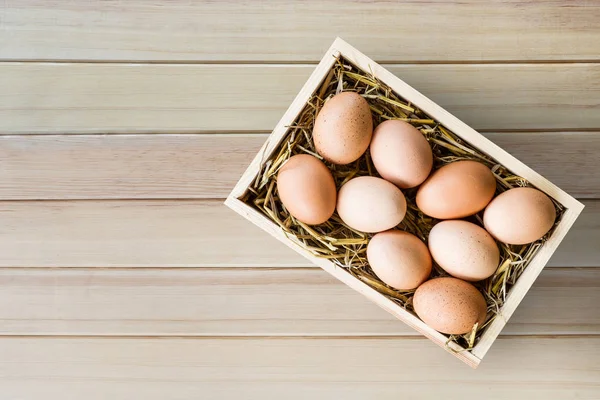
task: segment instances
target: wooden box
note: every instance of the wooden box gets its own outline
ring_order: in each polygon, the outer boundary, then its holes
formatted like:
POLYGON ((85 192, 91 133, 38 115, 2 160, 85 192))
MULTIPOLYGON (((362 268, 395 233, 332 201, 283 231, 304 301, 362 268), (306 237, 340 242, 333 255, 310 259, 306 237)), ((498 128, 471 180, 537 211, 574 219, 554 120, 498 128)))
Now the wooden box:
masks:
POLYGON ((362 294, 472 367, 478 365, 549 259, 569 230, 584 207, 581 203, 474 130, 432 101, 342 40, 338 38, 334 42, 314 71, 226 200, 226 205, 299 253, 350 287, 362 294), (279 226, 255 208, 241 200, 261 170, 265 161, 274 153, 288 133, 288 128, 296 119, 314 93, 318 90, 339 57, 351 63, 359 69, 369 73, 388 86, 398 95, 416 106, 463 140, 494 159, 515 174, 524 178, 530 183, 550 196, 564 207, 564 213, 550 236, 541 247, 510 290, 504 304, 495 319, 486 328, 476 345, 470 350, 466 350, 456 343, 448 341, 447 336, 432 329, 412 313, 406 310, 387 297, 327 259, 317 257, 305 249, 299 241, 285 234, 279 226))

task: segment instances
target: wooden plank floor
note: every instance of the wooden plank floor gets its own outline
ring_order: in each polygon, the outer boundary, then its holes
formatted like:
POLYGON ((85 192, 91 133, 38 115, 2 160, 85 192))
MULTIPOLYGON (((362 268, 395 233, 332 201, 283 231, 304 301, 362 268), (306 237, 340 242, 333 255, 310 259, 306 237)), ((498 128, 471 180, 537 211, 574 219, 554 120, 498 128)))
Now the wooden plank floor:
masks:
POLYGON ((128 399, 395 399, 405 397, 424 399, 600 399, 600 90, 600 3, 585 0, 413 2, 340 0, 278 1, 128 1, 6 0, 0 3, 0 400, 128 399), (224 207, 221 203, 333 39, 340 35, 586 204, 584 212, 477 371, 473 371, 224 207))

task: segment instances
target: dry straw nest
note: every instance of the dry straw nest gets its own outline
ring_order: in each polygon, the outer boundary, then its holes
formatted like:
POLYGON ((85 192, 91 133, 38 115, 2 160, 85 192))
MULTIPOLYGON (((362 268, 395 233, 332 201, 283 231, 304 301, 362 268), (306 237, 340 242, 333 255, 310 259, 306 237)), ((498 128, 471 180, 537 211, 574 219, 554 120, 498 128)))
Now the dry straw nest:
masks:
MULTIPOLYGON (((307 153, 322 159, 315 150, 312 138, 313 123, 325 101, 341 91, 353 91, 362 95, 369 103, 375 124, 388 119, 398 119, 412 124, 426 137, 432 148, 434 156, 434 169, 459 160, 476 160, 490 167, 497 180, 496 195, 512 187, 532 186, 525 179, 512 173, 489 156, 477 150, 419 109, 396 94, 386 85, 370 74, 359 69, 347 61, 339 58, 321 86, 311 98, 271 157, 265 162, 259 174, 242 200, 255 207, 280 226, 287 235, 293 237, 315 256, 326 258, 411 312, 413 291, 398 291, 386 285, 373 273, 366 259, 366 248, 371 235, 354 230, 343 223, 336 213, 326 223, 316 226, 308 226, 292 217, 279 200, 276 185, 277 172, 292 155, 307 153)), ((485 324, 464 335, 449 335, 448 339, 469 350, 476 344, 485 328, 497 315, 511 288, 550 234, 554 227, 545 237, 531 244, 514 246, 498 242, 501 252, 501 263, 495 274, 484 281, 476 283, 476 287, 483 293, 488 305, 488 316, 485 324)), ((423 214, 415 205, 416 188, 403 191, 407 200, 407 213, 398 228, 414 234, 426 243, 429 232, 437 221, 423 214)), ((349 165, 341 166, 325 162, 332 172, 338 189, 347 181, 358 176, 378 176, 367 151, 360 159, 349 165)), ((430 278, 449 275, 435 264, 430 278)), ((563 213, 563 207, 555 201, 557 214, 556 225, 563 213)), ((482 227, 481 214, 468 218, 482 227)))

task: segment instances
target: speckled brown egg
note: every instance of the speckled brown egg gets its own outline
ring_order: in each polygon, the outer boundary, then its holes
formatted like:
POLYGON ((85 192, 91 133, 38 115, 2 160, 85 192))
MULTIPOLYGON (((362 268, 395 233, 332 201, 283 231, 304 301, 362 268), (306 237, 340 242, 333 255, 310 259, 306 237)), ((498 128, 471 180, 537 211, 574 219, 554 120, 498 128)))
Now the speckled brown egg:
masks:
POLYGON ((280 200, 293 217, 307 224, 314 225, 322 223, 328 220, 335 210, 336 202, 336 187, 332 174, 322 161, 311 155, 305 154, 299 154, 291 157, 280 169, 277 176, 277 188, 280 200))
POLYGON ((350 227, 359 231, 372 233, 385 231, 394 227, 400 223, 406 214, 406 201, 402 192, 393 184, 380 178, 368 176, 362 176, 350 180, 341 187, 338 194, 337 211, 341 219, 350 227))
POLYGON ((429 177, 420 187, 416 196, 416 203, 419 209, 425 214, 438 219, 457 219, 472 215, 484 209, 493 197, 496 189, 496 181, 493 174, 489 168, 483 164, 475 161, 458 161, 446 165, 433 172, 429 177))
POLYGON ((491 277, 498 267, 500 260, 500 251, 492 236, 483 228, 470 222, 461 220, 448 220, 437 223, 430 232, 428 242, 430 253, 439 266, 454 277, 469 281, 478 281, 491 277))
POLYGON ((426 179, 431 171, 433 164, 433 157, 431 147, 421 132, 407 122, 396 120, 387 120, 378 125, 374 132, 370 147, 370 153, 374 165, 381 177, 393 183, 401 189, 416 187, 426 179))
POLYGON ((542 192, 533 188, 514 188, 500 194, 488 205, 484 213, 483 220, 486 230, 499 241, 509 244, 518 245, 531 243, 543 237, 553 227, 556 217, 556 210, 550 198, 542 192))
POLYGON ((415 289, 429 277, 432 267, 432 260, 426 245, 418 238, 410 233, 398 230, 390 230, 374 235, 367 246, 367 259, 374 273, 386 284, 398 290, 408 290, 415 289))
POLYGON ((341 92, 327 101, 316 117, 313 130, 313 139, 316 150, 323 158, 333 163, 342 165, 350 163, 361 157, 368 147, 373 133, 373 124, 371 112, 367 101, 361 96, 354 92, 341 92))
POLYGON ((471 284, 459 279, 450 277, 431 279, 418 287, 413 298, 413 306, 416 313, 428 326, 442 333, 449 334, 464 334, 470 332, 476 322, 480 328, 486 320, 487 306, 483 295, 471 284))

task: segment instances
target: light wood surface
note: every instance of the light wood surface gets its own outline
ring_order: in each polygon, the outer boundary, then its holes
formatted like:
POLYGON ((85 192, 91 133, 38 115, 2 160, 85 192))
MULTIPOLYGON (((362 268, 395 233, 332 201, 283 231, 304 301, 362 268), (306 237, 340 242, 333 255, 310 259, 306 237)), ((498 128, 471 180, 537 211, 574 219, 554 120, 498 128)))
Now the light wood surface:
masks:
POLYGON ((401 398, 600 399, 600 355, 598 301, 600 242, 600 183, 596 158, 600 128, 600 4, 587 0, 406 2, 320 1, 128 1, 6 0, 0 3, 0 358, 0 398, 9 400, 150 399, 401 398), (558 250, 476 372, 465 367, 411 330, 225 208, 221 203, 335 37, 343 37, 390 70, 568 192, 585 201, 585 211, 558 250))
MULTIPOLYGON (((0 269, 0 335, 51 335, 206 336, 379 336, 384 335, 413 336, 417 333, 319 269, 254 268, 243 271, 225 268, 185 269, 87 269, 0 269)), ((503 331, 502 335, 567 335, 600 334, 600 268, 547 268, 503 331)))
POLYGON ((76 2, 60 0, 5 0, 3 27, 12 33, 1 38, 2 59, 26 59, 166 61, 318 61, 337 35, 345 38, 360 48, 370 49, 369 54, 377 61, 420 61, 591 60, 599 60, 600 48, 597 39, 599 33, 600 5, 593 1, 522 1, 506 0, 484 3, 475 0, 438 2, 430 1, 399 2, 391 1, 366 2, 358 0, 349 1, 317 0, 304 1, 301 5, 291 0, 264 3, 251 1, 200 1, 170 0, 167 4, 155 1, 131 0, 124 2, 76 2))
POLYGON ((220 338, 169 339, 161 338, 7 338, 0 340, 0 382, 5 396, 12 398, 106 399, 127 400, 138 396, 149 400, 201 398, 231 399, 238 398, 249 399, 282 398, 303 400, 308 398, 383 399, 444 397, 474 399, 484 394, 486 399, 497 400, 509 398, 555 400, 570 398, 596 400, 600 387, 600 337, 566 337, 520 337, 500 338, 484 364, 475 372, 464 366, 457 367, 457 361, 427 340, 420 338, 334 338, 326 339, 304 338, 220 338))
MULTIPOLYGON (((188 65, 157 64, 21 63, 0 63, 0 116, 3 133, 60 133, 159 132, 270 131, 281 117, 313 70, 315 65, 266 64, 188 65)), ((474 128, 487 130, 528 129, 600 129, 600 114, 596 111, 600 100, 600 64, 584 63, 562 64, 516 64, 384 65, 389 70, 474 128)))
MULTIPOLYGON (((229 192, 266 139, 266 134, 197 134, 71 135, 38 135, 0 136, 0 157, 2 164, 0 171, 0 200, 61 199, 112 199, 135 198, 141 199, 176 198, 224 198, 229 192)), ((507 132, 503 133, 485 133, 486 136, 566 191, 579 198, 600 198, 600 171, 597 167, 596 155, 600 153, 600 132, 507 132)))
MULTIPOLYGON (((2 219, 0 226, 0 267, 250 267, 312 266, 309 262, 225 207, 220 200, 158 200, 154 201, 134 200, 116 200, 112 201, 34 201, 0 202, 0 215, 2 219)), ((577 267, 598 266, 600 258, 597 233, 600 226, 600 200, 586 200, 584 212, 550 261, 549 266, 573 266, 577 267)))

